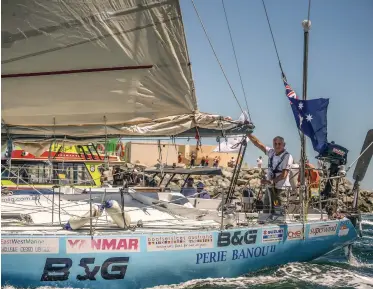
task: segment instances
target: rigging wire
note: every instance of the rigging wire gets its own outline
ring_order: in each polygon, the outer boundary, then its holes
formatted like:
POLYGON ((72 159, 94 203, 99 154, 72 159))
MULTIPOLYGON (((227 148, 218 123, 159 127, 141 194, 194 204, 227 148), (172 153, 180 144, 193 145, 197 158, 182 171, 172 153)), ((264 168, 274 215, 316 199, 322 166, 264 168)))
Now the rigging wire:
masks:
MULTIPOLYGON (((279 65, 283 79, 287 82, 287 80, 284 72, 282 66, 278 51, 275 39, 273 33, 271 25, 269 18, 264 0, 262 0, 262 2, 266 17, 269 28, 271 34, 272 40, 276 53, 279 65)), ((309 21, 310 14, 311 0, 309 0, 308 11, 308 19, 309 21)), ((298 128, 298 132, 300 139, 302 138, 302 134, 300 130, 298 128)))
POLYGON ((206 37, 208 41, 216 59, 227 82, 234 97, 242 113, 244 113, 244 111, 233 89, 231 83, 230 83, 222 65, 218 57, 206 30, 201 18, 195 5, 194 0, 191 0, 193 6, 200 23, 202 27, 206 37))
POLYGON ((229 34, 231 42, 234 55, 237 68, 240 80, 243 93, 249 118, 250 122, 251 120, 251 116, 249 110, 246 93, 244 87, 242 78, 239 66, 235 48, 231 31, 227 15, 226 10, 224 3, 224 0, 222 0, 222 4, 226 21, 229 34))
POLYGON ((273 33, 269 19, 269 18, 265 4, 264 0, 262 0, 262 2, 265 12, 267 21, 271 35, 273 43, 276 53, 279 64, 279 65, 282 75, 285 79, 286 81, 285 75, 283 71, 279 55, 277 47, 273 33))

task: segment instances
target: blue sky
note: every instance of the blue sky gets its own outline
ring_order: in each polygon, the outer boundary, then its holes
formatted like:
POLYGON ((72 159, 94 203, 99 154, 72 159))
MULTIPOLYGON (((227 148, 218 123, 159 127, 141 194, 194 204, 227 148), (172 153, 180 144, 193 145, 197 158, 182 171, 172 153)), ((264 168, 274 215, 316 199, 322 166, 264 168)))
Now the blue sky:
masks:
MULTIPOLYGON (((372 30, 373 0, 312 0, 310 18, 313 25, 310 34, 308 82, 308 98, 330 97, 328 113, 328 141, 332 140, 350 150, 348 158, 350 163, 357 158, 368 130, 373 128, 373 35, 372 30)), ((252 120, 256 126, 255 135, 266 144, 270 145, 275 134, 285 137, 288 151, 292 153, 295 159, 299 159, 300 149, 299 137, 291 109, 284 93, 284 89, 276 56, 261 0, 225 0, 225 5, 251 113, 252 120)), ((213 55, 190 0, 180 0, 199 107, 201 111, 239 117, 240 111, 213 55)), ((265 0, 266 5, 283 67, 289 83, 301 98, 302 90, 303 48, 303 30, 300 22, 307 18, 308 0, 265 0)), ((224 16, 223 6, 220 0, 195 0, 196 6, 235 92, 243 107, 245 103, 224 16)), ((249 164, 253 166, 260 152, 250 144, 246 158, 249 164)), ((362 184, 364 188, 373 188, 373 164, 371 164, 362 184)), ((315 162, 311 142, 307 140, 307 153, 312 162, 315 162)), ((203 142, 212 144, 215 142, 206 140, 203 142)), ((352 176, 353 168, 348 175, 352 176)))

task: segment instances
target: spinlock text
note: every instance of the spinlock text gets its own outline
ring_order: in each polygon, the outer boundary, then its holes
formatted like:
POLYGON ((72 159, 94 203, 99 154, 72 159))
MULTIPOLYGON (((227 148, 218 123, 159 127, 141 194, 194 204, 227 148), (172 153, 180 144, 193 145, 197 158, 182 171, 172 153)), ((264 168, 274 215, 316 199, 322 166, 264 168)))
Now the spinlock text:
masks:
MULTIPOLYGON (((104 261, 101 266, 95 266, 95 258, 81 258, 79 266, 85 269, 83 273, 76 276, 76 279, 81 281, 88 280, 96 281, 96 276, 101 268, 101 277, 106 280, 124 279, 129 261, 129 257, 112 257, 104 261), (109 265, 112 265, 110 271, 109 269, 109 265)), ((41 277, 40 281, 64 281, 69 279, 70 271, 69 271, 73 264, 72 260, 69 258, 47 258, 45 264, 43 273, 41 277)))
POLYGON ((254 244, 256 243, 257 235, 258 230, 247 230, 249 231, 224 232, 220 232, 218 235, 217 247, 223 247, 233 245, 233 246, 246 245, 254 244))

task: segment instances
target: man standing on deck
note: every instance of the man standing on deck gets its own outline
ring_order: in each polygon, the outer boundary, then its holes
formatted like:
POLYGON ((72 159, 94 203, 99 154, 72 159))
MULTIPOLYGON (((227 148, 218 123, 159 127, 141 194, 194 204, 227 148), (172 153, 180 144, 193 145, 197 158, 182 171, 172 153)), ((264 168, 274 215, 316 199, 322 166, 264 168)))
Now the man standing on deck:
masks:
POLYGON ((268 170, 266 180, 262 180, 262 184, 267 184, 271 195, 271 202, 272 208, 270 212, 268 208, 269 204, 268 196, 267 195, 264 201, 264 208, 263 213, 269 213, 274 214, 275 210, 274 209, 275 206, 281 206, 281 194, 285 192, 285 190, 291 186, 289 180, 289 174, 291 167, 293 163, 293 157, 286 151, 285 146, 285 142, 283 137, 278 136, 273 139, 273 148, 268 147, 263 144, 254 136, 251 134, 247 135, 254 145, 264 152, 268 157, 268 170))

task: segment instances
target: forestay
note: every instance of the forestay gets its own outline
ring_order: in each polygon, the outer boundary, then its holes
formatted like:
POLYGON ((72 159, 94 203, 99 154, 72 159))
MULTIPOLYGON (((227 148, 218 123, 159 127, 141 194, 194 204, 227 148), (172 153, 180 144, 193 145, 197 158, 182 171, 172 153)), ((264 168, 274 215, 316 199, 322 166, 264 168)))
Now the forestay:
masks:
POLYGON ((52 138, 71 140, 84 140, 98 138, 108 135, 124 136, 129 135, 175 135, 186 131, 196 126, 209 129, 229 129, 235 125, 217 115, 203 114, 198 111, 180 8, 179 0, 156 0, 152 1, 126 0, 57 1, 43 0, 14 0, 2 2, 2 110, 3 134, 11 135, 13 140, 20 142, 52 138))

